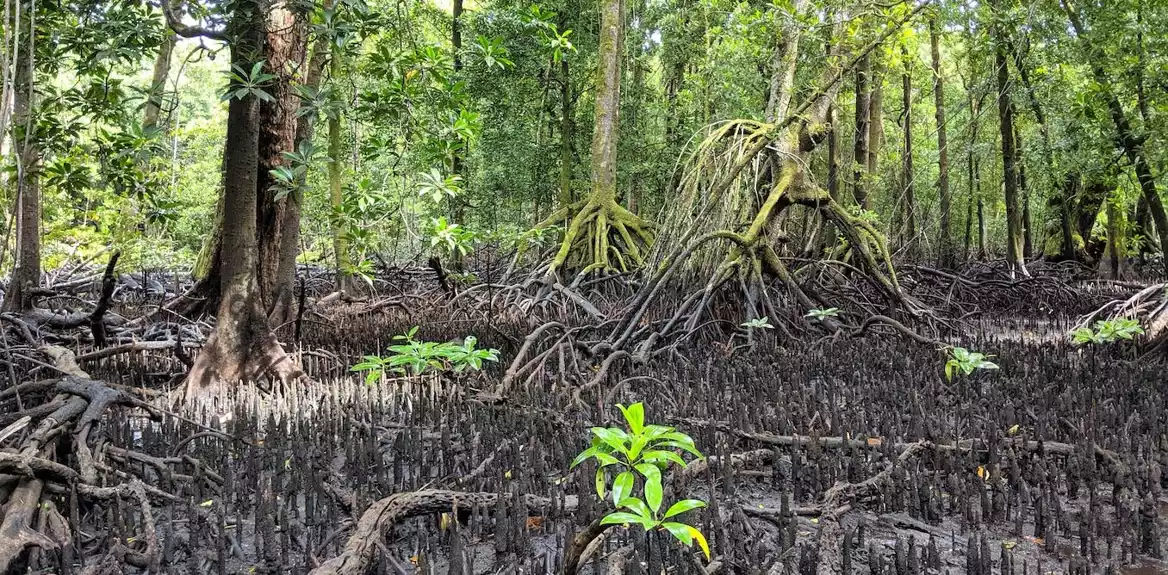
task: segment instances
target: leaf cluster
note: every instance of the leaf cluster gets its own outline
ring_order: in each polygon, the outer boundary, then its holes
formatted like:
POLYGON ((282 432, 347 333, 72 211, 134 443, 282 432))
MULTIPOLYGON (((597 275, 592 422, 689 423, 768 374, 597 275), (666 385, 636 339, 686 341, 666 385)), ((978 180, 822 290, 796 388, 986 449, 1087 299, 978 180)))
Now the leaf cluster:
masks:
POLYGON ((702 458, 691 437, 671 427, 644 423, 644 407, 641 402, 627 406, 618 404, 627 425, 627 430, 616 427, 594 427, 590 430, 593 437, 590 447, 578 455, 572 463, 572 469, 591 458, 598 463, 595 484, 598 496, 604 499, 609 492, 616 510, 602 518, 601 525, 639 525, 646 531, 660 528, 668 532, 687 547, 696 542, 708 559, 710 555, 708 544, 703 534, 696 527, 676 521, 666 521, 685 512, 706 506, 705 502, 697 499, 686 499, 675 502, 662 513, 663 498, 662 475, 672 463, 684 468, 687 464, 678 451, 702 458), (633 495, 639 476, 642 489, 642 496, 633 495), (609 488, 607 481, 610 470, 616 474, 609 488))

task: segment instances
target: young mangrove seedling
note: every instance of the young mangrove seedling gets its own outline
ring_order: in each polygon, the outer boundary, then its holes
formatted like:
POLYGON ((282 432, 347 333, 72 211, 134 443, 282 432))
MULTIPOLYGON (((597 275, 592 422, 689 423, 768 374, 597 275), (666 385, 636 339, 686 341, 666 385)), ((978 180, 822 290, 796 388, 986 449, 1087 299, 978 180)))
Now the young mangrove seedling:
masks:
POLYGON ((644 423, 644 407, 641 402, 627 406, 618 404, 627 425, 627 429, 594 427, 590 430, 593 436, 591 446, 576 457, 571 466, 573 468, 592 458, 598 462, 595 485, 598 496, 604 500, 606 493, 610 494, 615 510, 602 518, 601 525, 639 525, 646 531, 657 529, 665 530, 686 546, 699 545, 708 560, 710 556, 708 544, 703 534, 694 526, 671 519, 691 510, 704 507, 706 502, 695 499, 686 499, 675 502, 662 512, 663 502, 662 474, 673 464, 684 468, 687 464, 678 451, 689 453, 699 459, 703 457, 696 447, 691 437, 671 427, 644 423), (637 484, 641 484, 641 496, 635 495, 637 484), (615 473, 615 478, 608 484, 609 473, 615 473))
POLYGON ((945 364, 945 371, 946 379, 951 382, 955 373, 960 373, 967 376, 979 369, 988 370, 994 370, 999 369, 999 365, 987 360, 990 356, 977 352, 973 352, 961 347, 951 347, 946 349, 949 358, 945 364))
POLYGON ((414 338, 419 328, 415 326, 405 334, 394 336, 393 340, 403 342, 386 348, 392 355, 383 356, 373 355, 365 356, 361 362, 353 366, 349 371, 366 373, 366 383, 371 384, 381 379, 386 370, 403 375, 420 375, 428 371, 442 372, 451 371, 458 373, 468 370, 480 371, 484 361, 498 362, 499 353, 497 349, 476 349, 477 338, 473 336, 466 336, 462 342, 435 342, 419 341, 414 338))

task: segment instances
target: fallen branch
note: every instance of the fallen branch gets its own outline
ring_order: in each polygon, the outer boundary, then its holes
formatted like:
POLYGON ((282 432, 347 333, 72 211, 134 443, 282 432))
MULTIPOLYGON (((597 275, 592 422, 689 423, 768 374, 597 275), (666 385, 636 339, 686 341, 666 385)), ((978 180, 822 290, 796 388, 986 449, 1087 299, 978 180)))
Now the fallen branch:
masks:
MULTIPOLYGON (((470 509, 477 506, 492 507, 498 502, 499 494, 482 492, 465 492, 442 490, 421 490, 395 494, 375 502, 363 513, 341 554, 327 561, 311 571, 311 575, 355 575, 369 572, 380 542, 387 531, 400 522, 415 517, 447 512, 457 509, 470 509)), ((553 502, 547 498, 525 495, 523 499, 528 509, 548 508, 553 502)))

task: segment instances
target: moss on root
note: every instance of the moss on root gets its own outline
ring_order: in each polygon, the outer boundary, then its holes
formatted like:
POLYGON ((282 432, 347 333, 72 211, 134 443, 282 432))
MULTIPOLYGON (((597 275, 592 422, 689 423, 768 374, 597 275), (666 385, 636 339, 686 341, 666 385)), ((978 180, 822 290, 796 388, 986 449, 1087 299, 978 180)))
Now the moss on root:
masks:
POLYGON ((652 224, 623 207, 612 197, 605 194, 593 194, 592 196, 556 211, 537 227, 548 227, 564 220, 569 220, 559 249, 548 266, 547 273, 552 276, 567 270, 581 275, 596 272, 625 272, 642 266, 653 237, 652 224))

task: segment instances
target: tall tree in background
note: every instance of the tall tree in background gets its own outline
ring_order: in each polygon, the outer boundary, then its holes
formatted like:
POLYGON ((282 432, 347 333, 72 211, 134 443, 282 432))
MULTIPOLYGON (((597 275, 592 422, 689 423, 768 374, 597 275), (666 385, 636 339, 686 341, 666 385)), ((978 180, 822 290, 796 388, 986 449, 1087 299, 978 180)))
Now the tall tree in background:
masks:
POLYGON ((1107 106, 1109 114, 1116 131, 1115 137, 1117 143, 1133 166, 1141 191, 1146 202, 1159 237, 1161 252, 1168 263, 1168 219, 1144 147, 1147 136, 1134 130, 1122 105, 1111 86, 1111 80, 1104 64, 1107 60, 1106 56, 1094 42, 1095 38, 1089 34, 1078 10, 1067 0, 1062 0, 1062 6, 1076 33, 1077 39, 1086 55, 1098 88, 1107 106))
MULTIPOLYGON (((573 164, 573 144, 575 136, 574 105, 570 69, 567 55, 559 54, 560 109, 559 146, 559 165, 558 196, 557 205, 561 207, 571 205, 575 200, 572 184, 573 164)), ((566 9, 565 13, 561 13, 557 32, 562 35, 567 29, 566 9)))
POLYGON ((21 2, 14 28, 16 52, 13 59, 15 69, 13 87, 12 143, 16 162, 17 200, 14 205, 14 225, 16 232, 16 260, 3 304, 3 311, 15 312, 31 310, 33 302, 30 292, 40 286, 41 266, 41 202, 40 175, 41 153, 36 134, 35 48, 35 13, 32 2, 21 2))
MULTIPOLYGON (((346 234, 338 216, 344 204, 342 174, 343 158, 341 124, 343 106, 338 102, 334 102, 327 112, 328 162, 328 176, 330 207, 333 211, 334 218, 331 226, 332 242, 336 266, 337 289, 343 293, 347 293, 352 290, 352 266, 346 234)), ((329 48, 329 74, 334 89, 328 92, 335 99, 341 95, 337 84, 342 73, 343 50, 336 40, 330 40, 327 44, 329 48)), ((337 15, 335 1, 326 3, 325 12, 335 19, 337 15)))
POLYGON ((595 102, 595 119, 591 150, 591 173, 592 191, 587 198, 557 210, 536 227, 541 228, 568 220, 567 228, 559 249, 548 268, 548 276, 554 276, 566 267, 583 274, 598 271, 631 269, 642 264, 645 252, 652 239, 651 225, 619 204, 617 200, 617 155, 619 128, 623 10, 623 0, 602 0, 595 102))
POLYGON ((882 50, 878 50, 873 53, 868 74, 868 81, 870 93, 868 99, 867 127, 868 131, 867 144, 866 172, 869 178, 867 188, 870 197, 880 180, 880 157, 885 139, 884 124, 884 81, 887 70, 887 63, 882 50))
POLYGON ((902 189, 905 221, 903 233, 901 237, 903 244, 909 247, 910 252, 914 252, 917 239, 916 205, 915 196, 912 135, 912 61, 907 46, 902 43, 901 48, 901 55, 903 68, 902 79, 902 104, 903 110, 901 119, 903 132, 902 167, 902 189))
POLYGON ((144 128, 153 128, 158 124, 161 108, 164 102, 165 90, 169 76, 174 49, 176 45, 178 36, 168 31, 155 57, 151 78, 151 84, 148 90, 144 110, 144 118, 142 124, 144 128))
POLYGON ((940 34, 939 15, 935 13, 929 20, 930 48, 933 79, 935 114, 937 130, 938 162, 939 173, 938 182, 938 195, 940 215, 939 220, 939 262, 941 267, 950 267, 953 263, 953 248, 951 234, 951 205, 948 151, 944 95, 944 80, 940 47, 940 34))
POLYGON ((1000 8, 1000 1, 992 12, 995 50, 995 68, 1003 173, 1003 186, 1006 205, 1007 223, 1007 266, 1012 277, 1018 273, 1028 276, 1023 257, 1023 243, 1022 216, 1019 203, 1019 189, 1017 167, 1016 138, 1014 124, 1014 112, 1011 94, 1012 89, 1007 62, 1008 49, 1006 41, 1005 20, 1007 16, 1000 8))
POLYGON ((869 85, 869 76, 871 68, 871 57, 865 53, 855 69, 855 121, 854 144, 853 196, 857 204, 863 209, 867 209, 871 206, 868 196, 868 186, 870 182, 870 174, 866 171, 869 164, 869 144, 870 132, 869 127, 871 107, 871 89, 869 85))

